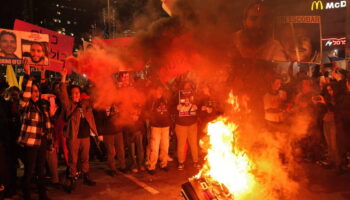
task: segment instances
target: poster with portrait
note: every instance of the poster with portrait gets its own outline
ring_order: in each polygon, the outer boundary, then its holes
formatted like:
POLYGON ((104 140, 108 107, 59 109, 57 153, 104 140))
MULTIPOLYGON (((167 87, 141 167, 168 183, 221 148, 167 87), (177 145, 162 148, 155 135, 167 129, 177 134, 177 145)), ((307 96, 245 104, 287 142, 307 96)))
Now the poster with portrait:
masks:
POLYGON ((322 59, 321 24, 321 20, 320 16, 280 16, 277 20, 274 33, 275 39, 279 41, 282 46, 283 50, 287 57, 287 61, 305 63, 311 63, 320 64, 322 59))
POLYGON ((31 41, 26 39, 22 39, 21 43, 22 43, 23 62, 29 64, 29 65, 38 67, 39 66, 48 66, 49 64, 49 46, 48 41, 31 41))
POLYGON ((42 34, 30 32, 17 31, 4 29, 0 29, 0 64, 21 65, 24 63, 30 64, 30 65, 35 67, 48 66, 49 64, 48 55, 49 43, 48 45, 49 40, 49 36, 45 34, 42 34))
MULTIPOLYGON (((53 31, 21 20, 15 19, 14 30, 33 32, 44 34, 48 34, 49 38, 49 48, 48 46, 49 59, 50 65, 45 69, 52 71, 59 72, 61 71, 64 64, 65 60, 67 57, 72 55, 74 43, 74 37, 58 33, 59 32, 53 31)), ((68 69, 68 73, 72 73, 70 69, 68 69)))
POLYGON ((190 90, 180 90, 179 93, 179 104, 181 104, 182 105, 180 110, 179 111, 179 116, 195 116, 196 114, 196 108, 195 110, 193 106, 194 100, 194 96, 192 91, 190 90))

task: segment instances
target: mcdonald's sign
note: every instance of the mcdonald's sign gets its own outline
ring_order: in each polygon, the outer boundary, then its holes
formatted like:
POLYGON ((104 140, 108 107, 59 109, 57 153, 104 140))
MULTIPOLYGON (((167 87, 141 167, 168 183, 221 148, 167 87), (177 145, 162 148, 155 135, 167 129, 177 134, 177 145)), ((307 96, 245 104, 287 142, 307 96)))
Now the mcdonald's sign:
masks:
POLYGON ((320 0, 315 1, 317 0, 313 1, 311 6, 311 10, 323 10, 324 9, 323 2, 320 0))
POLYGON ((326 2, 324 6, 324 2, 321 0, 314 0, 313 2, 312 0, 311 9, 312 11, 317 10, 324 10, 324 9, 328 10, 332 9, 345 8, 347 5, 347 1, 345 0, 338 1, 334 1, 326 2))

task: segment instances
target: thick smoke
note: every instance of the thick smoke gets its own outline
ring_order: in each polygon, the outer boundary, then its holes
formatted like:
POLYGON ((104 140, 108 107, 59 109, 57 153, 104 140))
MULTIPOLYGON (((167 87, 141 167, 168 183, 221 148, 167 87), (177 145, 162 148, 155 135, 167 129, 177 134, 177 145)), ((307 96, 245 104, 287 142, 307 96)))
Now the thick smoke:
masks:
MULTIPOLYGON (((114 74, 120 71, 136 70, 146 65, 150 66, 154 77, 158 76, 161 81, 166 82, 176 75, 184 73, 190 70, 196 75, 196 82, 203 82, 211 84, 216 96, 222 100, 226 98, 230 89, 238 96, 249 96, 251 108, 257 112, 252 118, 262 118, 262 94, 267 91, 267 81, 270 77, 271 63, 241 58, 232 47, 232 34, 242 25, 240 16, 244 13, 243 7, 248 4, 231 0, 177 0, 172 9, 172 16, 161 18, 144 26, 148 19, 145 15, 134 20, 139 31, 129 48, 122 48, 101 42, 96 42, 94 48, 79 52, 78 59, 70 61, 78 73, 84 73, 94 83, 93 96, 95 107, 103 109, 112 104, 124 104, 123 110, 133 110, 135 104, 142 105, 147 95, 134 88, 117 89, 114 74)), ((299 186, 296 176, 302 176, 302 172, 294 160, 292 154, 292 144, 301 138, 301 135, 289 135, 285 133, 273 134, 258 128, 261 121, 252 119, 247 121, 242 120, 243 125, 239 134, 239 145, 245 149, 256 165, 256 170, 252 173, 256 175, 258 184, 246 199, 295 199, 299 186), (254 122, 254 126, 249 124, 254 122)), ((127 120, 129 118, 126 114, 123 119, 127 120)))

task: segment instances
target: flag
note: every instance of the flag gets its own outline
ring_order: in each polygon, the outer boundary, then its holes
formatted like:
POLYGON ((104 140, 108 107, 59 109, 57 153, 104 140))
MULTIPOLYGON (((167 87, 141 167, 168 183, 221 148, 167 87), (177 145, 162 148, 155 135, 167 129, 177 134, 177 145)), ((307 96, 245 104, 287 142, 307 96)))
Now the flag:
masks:
POLYGON ((6 74, 6 80, 11 88, 13 86, 19 87, 19 86, 16 75, 13 69, 12 65, 7 65, 6 74))

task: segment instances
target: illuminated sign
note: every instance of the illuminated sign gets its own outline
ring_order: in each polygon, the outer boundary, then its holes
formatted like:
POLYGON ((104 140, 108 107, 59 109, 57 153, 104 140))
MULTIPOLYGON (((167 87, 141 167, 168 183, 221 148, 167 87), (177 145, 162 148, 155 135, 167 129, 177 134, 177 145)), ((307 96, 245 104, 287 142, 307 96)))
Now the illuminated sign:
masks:
POLYGON ((312 0, 311 9, 312 11, 317 10, 322 10, 326 9, 327 10, 332 9, 345 8, 347 6, 347 2, 348 1, 344 0, 333 2, 326 2, 326 4, 321 0, 314 0, 313 2, 312 0))
POLYGON ((313 1, 311 6, 311 10, 320 10, 318 9, 323 10, 324 9, 323 2, 320 0, 316 0, 318 1, 313 1))
POLYGON ((337 46, 346 45, 346 37, 342 37, 344 38, 325 38, 321 40, 324 41, 325 41, 325 45, 323 46, 329 47, 333 46, 337 46))
POLYGON ((321 17, 319 16, 282 16, 278 18, 278 23, 310 23, 320 23, 321 21, 321 17))

